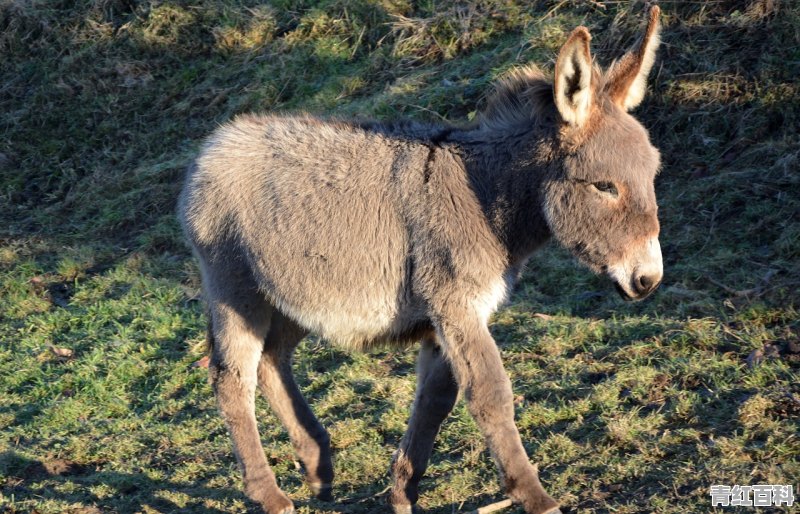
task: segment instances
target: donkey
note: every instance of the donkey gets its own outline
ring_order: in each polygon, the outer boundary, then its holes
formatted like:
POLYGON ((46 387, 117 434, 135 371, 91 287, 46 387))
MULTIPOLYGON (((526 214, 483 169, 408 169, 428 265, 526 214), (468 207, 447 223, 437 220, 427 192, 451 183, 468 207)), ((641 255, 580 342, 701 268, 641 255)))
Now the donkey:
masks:
POLYGON ((507 494, 529 514, 560 513, 558 503, 544 491, 515 426, 512 387, 486 322, 509 293, 528 257, 551 236, 594 272, 607 274, 625 300, 642 300, 662 282, 662 268, 654 180, 660 161, 645 129, 627 112, 641 103, 659 39, 659 8, 653 7, 641 42, 604 72, 592 62, 588 29, 576 27, 559 52, 552 82, 530 65, 502 79, 477 122, 464 126, 402 122, 389 123, 325 120, 304 115, 246 115, 221 127, 209 138, 189 172, 179 205, 181 223, 199 261, 209 311, 210 381, 233 440, 247 495, 269 514, 294 513, 293 503, 279 487, 262 450, 255 412, 255 391, 258 386, 287 430, 305 472, 308 485, 320 499, 332 501, 333 468, 329 436, 303 398, 290 370, 293 351, 306 334, 314 333, 335 344, 354 349, 420 341, 416 397, 407 430, 391 464, 393 486, 388 499, 395 513, 412 513, 436 434, 461 392, 497 463, 507 494))

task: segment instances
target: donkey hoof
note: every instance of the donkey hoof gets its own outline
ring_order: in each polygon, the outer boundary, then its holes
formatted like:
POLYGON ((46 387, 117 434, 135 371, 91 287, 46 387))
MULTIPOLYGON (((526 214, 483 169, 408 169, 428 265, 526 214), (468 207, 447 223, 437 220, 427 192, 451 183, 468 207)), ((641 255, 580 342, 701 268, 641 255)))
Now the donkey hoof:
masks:
POLYGON ((326 502, 333 502, 334 500, 332 492, 332 484, 328 483, 314 482, 316 483, 308 483, 309 487, 317 499, 326 502))
POLYGON ((272 508, 262 505, 262 511, 266 514, 297 514, 293 505, 285 507, 272 508))
POLYGON ((297 514, 293 505, 281 508, 276 508, 278 509, 263 507, 262 505, 263 512, 266 514, 297 514))
POLYGON ((402 505, 392 505, 393 510, 393 514, 414 514, 419 511, 412 505, 408 504, 402 505))
POLYGON ((282 494, 283 498, 274 498, 269 501, 264 501, 260 502, 262 509, 265 514, 295 514, 295 509, 293 504, 289 498, 282 494))

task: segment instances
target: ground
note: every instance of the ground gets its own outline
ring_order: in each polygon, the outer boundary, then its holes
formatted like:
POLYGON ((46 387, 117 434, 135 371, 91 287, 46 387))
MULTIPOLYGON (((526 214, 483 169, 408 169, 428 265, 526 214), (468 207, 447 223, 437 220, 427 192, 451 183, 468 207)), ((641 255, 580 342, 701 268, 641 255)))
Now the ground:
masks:
MULTIPOLYGON (((642 3, 583 0, 528 2, 520 0, 407 1, 397 0, 254 1, 0 0, 0 510, 7 512, 239 512, 252 506, 243 495, 228 436, 201 365, 205 320, 196 268, 173 213, 184 171, 205 135, 239 112, 275 110, 362 117, 468 120, 483 106, 492 81, 514 65, 535 62, 548 71, 569 30, 582 23, 592 31, 596 59, 605 66, 634 42, 644 18, 642 3)), ((800 4, 786 0, 719 0, 710 2, 662 1, 664 36, 646 100, 636 111, 665 161, 657 181, 666 279, 652 301, 623 305, 605 279, 594 277, 553 244, 535 257, 510 304, 495 315, 491 327, 514 383, 518 423, 527 449, 549 491, 573 512, 710 512, 710 485, 793 484, 800 498, 800 134, 800 4)), ((312 337, 302 344, 295 366, 301 385, 332 437, 335 450, 338 504, 312 501, 297 472, 290 442, 265 403, 258 400, 264 446, 281 484, 303 513, 382 513, 390 457, 403 432, 414 387, 414 350, 383 351, 368 355, 341 352, 312 337)), ((476 426, 461 402, 441 432, 419 503, 433 514, 466 511, 502 498, 495 471, 476 426)))

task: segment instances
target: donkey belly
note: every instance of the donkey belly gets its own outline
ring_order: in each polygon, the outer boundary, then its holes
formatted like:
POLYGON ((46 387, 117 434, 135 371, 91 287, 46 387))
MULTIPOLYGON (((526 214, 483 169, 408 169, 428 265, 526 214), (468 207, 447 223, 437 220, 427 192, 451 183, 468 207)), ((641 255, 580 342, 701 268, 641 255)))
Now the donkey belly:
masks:
POLYGON ((248 244, 251 266, 260 288, 277 308, 306 328, 333 342, 352 347, 359 347, 392 339, 417 324, 421 315, 414 308, 416 302, 406 293, 410 288, 406 266, 406 250, 402 227, 394 220, 382 218, 376 211, 356 209, 361 219, 370 219, 369 226, 334 209, 305 208, 302 215, 292 216, 285 229, 268 226, 248 244))

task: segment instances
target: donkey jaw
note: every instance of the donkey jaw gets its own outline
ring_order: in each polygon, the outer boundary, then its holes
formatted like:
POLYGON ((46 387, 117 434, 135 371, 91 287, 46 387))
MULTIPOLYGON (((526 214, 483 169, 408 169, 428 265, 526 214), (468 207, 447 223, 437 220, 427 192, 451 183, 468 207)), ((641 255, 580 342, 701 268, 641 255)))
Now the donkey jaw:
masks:
POLYGON ((613 283, 615 288, 617 292, 624 301, 628 302, 635 301, 635 299, 627 293, 623 287, 621 286, 619 282, 615 281, 613 283))
POLYGON ((625 261, 608 267, 607 272, 621 297, 626 301, 638 301, 643 300, 652 294, 660 285, 663 277, 663 264, 660 246, 657 236, 647 240, 644 245, 634 250, 625 261))

